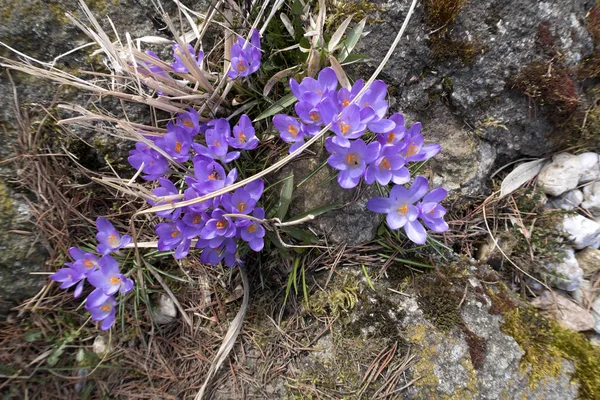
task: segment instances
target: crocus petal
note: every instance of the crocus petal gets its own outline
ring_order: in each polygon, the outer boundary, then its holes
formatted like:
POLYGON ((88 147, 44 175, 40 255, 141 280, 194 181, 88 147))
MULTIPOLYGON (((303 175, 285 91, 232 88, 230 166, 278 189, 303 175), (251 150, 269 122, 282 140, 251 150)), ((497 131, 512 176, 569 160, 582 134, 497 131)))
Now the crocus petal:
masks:
POLYGON ((388 213, 386 217, 386 221, 389 227, 394 230, 398 229, 404 226, 407 222, 407 218, 403 215, 395 211, 397 210, 392 210, 392 211, 388 213))
POLYGON ((337 180, 341 187, 346 189, 350 189, 356 187, 360 181, 360 177, 353 177, 348 174, 348 170, 344 171, 341 171, 338 176, 337 180))
POLYGON ((98 270, 91 273, 87 278, 90 284, 97 288, 103 289, 110 286, 110 280, 109 276, 105 275, 102 271, 98 270))
POLYGON ((392 121, 388 119, 380 119, 379 121, 373 122, 368 123, 368 128, 372 131, 376 133, 382 133, 389 132, 395 128, 395 123, 392 121))
POLYGON ((327 90, 336 90, 338 85, 338 80, 334 70, 331 68, 325 68, 318 74, 318 82, 327 90))
POLYGON ((422 176, 418 176, 413 183, 410 188, 408 192, 408 197, 407 202, 412 204, 419 200, 427 193, 429 184, 427 179, 422 176))
POLYGON ((369 199, 366 205, 369 210, 373 212, 380 213, 388 213, 393 209, 393 205, 389 198, 381 197, 375 197, 370 199, 369 199))
POLYGON ((76 287, 74 293, 74 298, 78 298, 81 294, 83 290, 84 284, 84 280, 81 280, 77 286, 76 287))
POLYGON ((101 288, 97 288, 89 294, 86 300, 86 307, 91 308, 96 307, 107 301, 108 297, 101 288))
POLYGON ((415 220, 407 223, 404 225, 404 229, 409 239, 415 243, 421 245, 426 242, 427 235, 425 230, 419 222, 415 220))
POLYGON ((430 202, 434 203, 438 203, 445 199, 447 195, 447 191, 443 188, 436 188, 429 192, 423 199, 423 203, 428 203, 430 202))
POLYGON ((101 325, 101 329, 103 330, 107 330, 111 328, 114 323, 115 319, 115 311, 114 306, 113 308, 107 317, 102 321, 101 325))

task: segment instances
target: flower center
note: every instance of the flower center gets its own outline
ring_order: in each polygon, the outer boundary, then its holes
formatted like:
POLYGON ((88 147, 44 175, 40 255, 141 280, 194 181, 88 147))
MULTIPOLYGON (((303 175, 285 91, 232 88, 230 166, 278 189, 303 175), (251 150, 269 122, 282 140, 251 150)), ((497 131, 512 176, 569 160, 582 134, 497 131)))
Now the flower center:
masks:
POLYGON ((86 268, 90 268, 94 266, 94 263, 91 261, 86 259, 85 261, 84 259, 84 265, 86 268))
POLYGON ((121 279, 117 277, 110 277, 109 281, 111 285, 115 285, 121 283, 121 279))
POLYGON ((194 125, 191 120, 187 119, 185 120, 184 121, 184 126, 189 127, 194 127, 194 125))
POLYGON ((347 162, 350 166, 351 165, 355 166, 359 164, 358 155, 354 153, 350 153, 346 155, 347 162))
POLYGON ((294 137, 296 137, 298 135, 298 131, 296 127, 294 125, 290 124, 288 127, 288 132, 294 137))
POLYGON ((400 215, 405 216, 408 211, 408 204, 406 204, 399 206, 397 209, 397 213, 400 215))
POLYGON ((239 136, 239 140, 241 143, 245 143, 247 139, 244 133, 242 132, 240 132, 238 138, 239 136))
POLYGON ((110 245, 114 247, 118 245, 118 241, 116 237, 116 235, 112 234, 113 235, 109 235, 109 237, 108 237, 110 245))
POLYGON ((213 144, 213 146, 219 147, 220 146, 220 142, 217 140, 215 140, 213 144))
POLYGON ((220 178, 220 177, 216 170, 215 172, 213 169, 213 171, 208 177, 209 180, 219 180, 220 178))
POLYGON ((68 280, 72 280, 72 275, 70 274, 68 274, 67 277, 68 280))
POLYGON ((196 215, 198 216, 195 216, 192 222, 194 224, 198 224, 202 221, 202 217, 200 215, 196 215))
POLYGON ((255 224, 251 224, 248 228, 248 232, 251 233, 255 232, 256 230, 257 229, 255 224))
POLYGON ((246 71, 246 67, 244 66, 243 61, 240 60, 237 64, 237 68, 240 72, 244 72, 246 71))
POLYGON ((346 135, 349 129, 350 129, 350 125, 349 125, 344 122, 340 122, 339 125, 340 130, 344 136, 345 135, 346 135))
POLYGON ((180 233, 179 231, 173 231, 171 235, 172 239, 173 238, 177 237, 180 233))
POLYGON ((349 105, 350 103, 351 102, 347 99, 345 99, 344 101, 343 99, 342 105, 345 107, 349 105))
POLYGON ((418 153, 419 149, 418 146, 411 142, 407 150, 407 156, 412 156, 418 153))
POLYGON ((389 170, 391 170, 391 167, 388 160, 384 157, 381 162, 380 161, 379 167, 382 168, 389 170))
POLYGON ((386 142, 387 143, 389 144, 393 142, 396 136, 394 132, 390 132, 388 135, 386 142))
POLYGON ((227 224, 227 222, 223 220, 218 220, 216 224, 217 229, 222 229, 226 228, 227 224))
POLYGON ((101 308, 101 310, 105 311, 109 311, 111 310, 111 306, 107 305, 103 305, 99 308, 101 308))
POLYGON ((318 121, 320 118, 319 114, 315 112, 310 112, 310 119, 313 121, 318 121))
POLYGON ((182 144, 180 142, 176 142, 175 145, 175 151, 176 153, 180 153, 182 148, 182 144))
POLYGON ((364 105, 364 107, 368 107, 369 106, 369 102, 365 102, 364 105))
POLYGON ((244 202, 240 202, 239 204, 238 202, 237 208, 240 212, 244 212, 244 211, 246 208, 246 203, 244 202))

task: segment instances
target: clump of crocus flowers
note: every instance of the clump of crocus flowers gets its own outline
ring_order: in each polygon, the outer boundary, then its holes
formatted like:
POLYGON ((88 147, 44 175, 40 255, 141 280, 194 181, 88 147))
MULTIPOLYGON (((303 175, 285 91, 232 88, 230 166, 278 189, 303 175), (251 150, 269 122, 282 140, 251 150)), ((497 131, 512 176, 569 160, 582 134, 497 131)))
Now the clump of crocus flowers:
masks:
POLYGON ((88 296, 85 301, 85 309, 90 312, 93 321, 101 321, 101 329, 107 330, 114 324, 116 312, 115 308, 117 303, 115 296, 117 292, 124 294, 130 292, 134 284, 132 280, 120 272, 118 263, 110 254, 118 251, 131 242, 131 237, 127 235, 121 236, 111 223, 103 218, 97 218, 96 223, 98 232, 96 238, 99 242, 96 248, 96 252, 90 252, 74 247, 68 250, 74 261, 65 263, 65 267, 50 276, 51 280, 62 283, 60 288, 65 289, 76 285, 73 297, 78 298, 82 293, 86 279, 95 288, 88 296))
POLYGON ((325 147, 330 154, 327 164, 340 171, 337 180, 341 187, 348 189, 355 188, 364 177, 364 183, 386 185, 393 183, 389 198, 373 198, 366 205, 372 212, 387 213, 387 224, 392 229, 403 228, 410 240, 418 244, 424 244, 428 236, 420 220, 430 229, 437 232, 445 232, 449 227, 443 220, 446 210, 439 203, 448 195, 442 187, 427 193, 429 184, 426 178, 418 176, 408 190, 402 186, 412 180, 407 166, 411 163, 424 161, 436 155, 442 148, 437 144, 425 145, 420 123, 416 123, 406 129, 403 114, 395 113, 388 118, 387 87, 383 81, 377 80, 357 99, 364 86, 364 80, 357 80, 352 87, 338 89, 338 79, 333 69, 325 68, 318 75, 317 79, 306 77, 299 84, 293 77, 289 83, 292 92, 298 101, 295 105, 296 116, 280 114, 273 117, 273 125, 279 130, 281 139, 291 144, 290 154, 304 144, 307 137, 313 136, 330 123, 332 135, 326 138, 325 147), (377 137, 368 144, 363 138, 367 132, 375 133, 377 137))

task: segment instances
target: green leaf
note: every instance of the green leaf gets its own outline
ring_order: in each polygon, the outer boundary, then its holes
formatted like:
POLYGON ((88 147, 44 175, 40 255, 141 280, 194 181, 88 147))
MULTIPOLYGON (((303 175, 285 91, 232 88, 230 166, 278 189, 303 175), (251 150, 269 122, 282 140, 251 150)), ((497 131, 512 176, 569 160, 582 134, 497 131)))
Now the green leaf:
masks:
POLYGON ((25 342, 33 342, 39 340, 42 336, 42 332, 40 331, 29 331, 24 334, 23 338, 25 342))
POLYGON ((279 203, 277 217, 283 221, 288 211, 292 198, 294 187, 294 176, 292 172, 291 177, 285 181, 281 189, 279 203))
POLYGON ((338 59, 340 63, 344 61, 352 51, 360 39, 364 29, 366 22, 366 18, 362 19, 349 33, 346 38, 341 49, 338 59))
POLYGON ((318 241, 318 237, 313 234, 309 232, 293 226, 281 227, 281 230, 285 232, 290 236, 295 239, 302 241, 303 244, 310 244, 314 243, 318 241))
POLYGON ((294 216, 295 217, 291 217, 289 221, 293 221, 298 220, 305 217, 310 214, 316 217, 327 212, 343 207, 343 203, 339 202, 336 203, 334 203, 322 206, 294 216))
POLYGON ((52 367, 56 365, 59 361, 60 357, 64 352, 66 348, 67 344, 73 341, 73 337, 67 337, 66 339, 62 341, 59 345, 55 345, 53 350, 47 360, 47 364, 52 367))
POLYGON ((297 101, 296 97, 290 93, 280 99, 274 103, 256 118, 253 122, 257 122, 264 119, 268 118, 284 110, 293 104, 297 101))
POLYGON ((301 272, 302 274, 302 279, 303 291, 306 307, 309 308, 309 303, 308 288, 306 284, 305 271, 304 265, 303 263, 301 272))
POLYGON ((340 25, 334 33, 331 38, 328 44, 328 50, 330 53, 334 51, 345 32, 352 19, 354 15, 353 13, 352 15, 348 16, 340 25))
POLYGON ((297 1, 294 1, 291 8, 292 8, 292 12, 297 15, 299 15, 303 14, 303 3, 299 0, 295 0, 297 1))

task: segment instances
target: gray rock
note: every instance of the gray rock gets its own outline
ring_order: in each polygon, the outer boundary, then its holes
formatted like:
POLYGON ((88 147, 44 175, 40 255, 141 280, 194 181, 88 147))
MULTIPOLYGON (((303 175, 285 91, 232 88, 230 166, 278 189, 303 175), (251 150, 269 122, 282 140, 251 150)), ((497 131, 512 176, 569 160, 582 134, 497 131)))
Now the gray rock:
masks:
POLYGON ((0 315, 4 314, 18 302, 36 294, 47 281, 47 277, 42 275, 31 275, 30 272, 41 272, 44 268, 44 262, 47 256, 47 252, 40 242, 37 230, 31 221, 31 215, 28 205, 21 195, 17 194, 8 188, 2 180, 0 181, 0 315))
POLYGON ((579 265, 584 272, 584 277, 591 277, 600 270, 600 250, 592 247, 586 247, 586 248, 576 253, 575 256, 577 260, 579 265))
MULTIPOLYGON (((312 227, 318 234, 326 235, 332 243, 346 243, 350 245, 361 243, 373 239, 379 226, 383 219, 383 215, 370 212, 366 207, 366 203, 371 197, 380 196, 375 185, 360 185, 356 188, 347 190, 340 187, 335 177, 338 171, 332 169, 327 165, 321 169, 293 191, 292 201, 288 213, 290 217, 306 213, 329 205, 338 204, 341 208, 327 212, 315 218, 308 226, 312 227)), ((278 180, 294 174, 294 185, 296 186, 303 181, 326 161, 328 154, 321 149, 318 156, 299 159, 284 167, 278 175, 278 180)))
POLYGON ((584 172, 581 177, 579 181, 580 184, 589 182, 600 179, 600 156, 596 153, 591 152, 587 152, 578 155, 584 172))
POLYGON ((581 204, 582 207, 590 212, 595 216, 600 216, 600 182, 596 182, 588 185, 583 188, 583 201, 581 204))
POLYGON ((574 248, 579 250, 589 246, 597 249, 600 245, 600 223, 580 215, 576 215, 572 216, 565 216, 562 222, 562 228, 569 236, 574 248))
POLYGON ((584 271, 579 266, 572 249, 565 250, 563 259, 557 263, 551 263, 544 266, 549 272, 550 277, 549 277, 551 284, 562 290, 569 291, 574 291, 580 288, 583 280, 584 271))
POLYGON ((538 176, 537 183, 545 193, 554 196, 560 195, 567 191, 576 188, 578 183, 584 172, 582 167, 580 158, 568 153, 561 153, 554 156, 551 163, 544 167, 538 176))
POLYGON ((585 331, 594 329, 595 323, 591 313, 562 294, 546 291, 541 295, 530 302, 535 307, 544 310, 555 318, 564 327, 576 331, 585 331))
POLYGON ((162 293, 156 296, 154 305, 151 311, 154 320, 157 324, 162 325, 168 324, 174 320, 177 316, 177 309, 173 300, 166 294, 162 293))
POLYGON ((573 210, 581 204, 583 200, 583 194, 580 190, 577 189, 566 192, 556 197, 548 199, 548 203, 546 204, 546 208, 555 209, 573 210))

